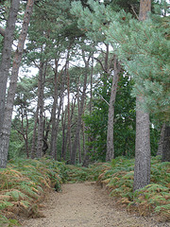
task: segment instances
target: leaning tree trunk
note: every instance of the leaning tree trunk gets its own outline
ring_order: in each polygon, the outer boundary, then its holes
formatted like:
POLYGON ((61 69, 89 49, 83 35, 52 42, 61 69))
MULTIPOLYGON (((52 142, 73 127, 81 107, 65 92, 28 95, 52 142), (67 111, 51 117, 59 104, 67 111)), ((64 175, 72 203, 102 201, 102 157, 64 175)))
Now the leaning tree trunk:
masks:
POLYGON ((17 86, 18 73, 20 65, 20 63, 22 59, 22 55, 24 47, 24 45, 26 37, 31 15, 33 10, 34 0, 28 0, 25 13, 24 16, 21 34, 20 33, 17 49, 14 58, 12 72, 10 84, 7 99, 7 103, 5 109, 5 113, 4 117, 3 124, 0 136, 0 168, 6 168, 8 152, 9 142, 10 133, 11 127, 11 123, 13 107, 14 100, 16 88, 17 86))
MULTIPOLYGON (((134 188, 133 186, 134 191, 139 189, 145 186, 150 183, 150 161, 151 157, 150 150, 150 128, 149 113, 145 112, 146 111, 141 110, 140 104, 144 102, 144 98, 142 95, 138 95, 136 99, 136 134, 135 155, 135 159, 134 180, 134 188)), ((151 0, 141 0, 140 3, 140 10, 139 19, 142 21, 147 19, 147 15, 150 10, 151 12, 151 0)))
POLYGON ((117 61, 116 57, 115 56, 114 63, 114 73, 112 81, 111 93, 109 105, 108 119, 107 136, 107 148, 106 157, 106 161, 112 161, 110 160, 114 158, 114 141, 113 137, 114 131, 113 132, 114 122, 114 105, 115 103, 117 90, 119 77, 120 69, 121 69, 120 65, 117 61))
POLYGON ((6 28, 4 31, 2 28, 0 34, 4 36, 4 41, 3 45, 2 58, 0 66, 0 133, 2 129, 3 120, 4 118, 5 106, 5 99, 6 95, 7 81, 9 74, 9 72, 11 61, 12 45, 14 36, 15 26, 16 21, 20 3, 20 0, 13 0, 11 4, 11 9, 10 7, 9 15, 6 28))

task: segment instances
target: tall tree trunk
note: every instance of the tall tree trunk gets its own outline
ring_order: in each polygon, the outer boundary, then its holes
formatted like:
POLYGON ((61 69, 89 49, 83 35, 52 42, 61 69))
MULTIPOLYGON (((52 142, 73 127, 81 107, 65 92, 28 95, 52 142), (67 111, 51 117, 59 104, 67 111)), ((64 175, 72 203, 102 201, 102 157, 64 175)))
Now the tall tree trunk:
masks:
POLYGON ((166 125, 165 122, 162 126, 161 130, 160 137, 158 144, 158 148, 157 155, 161 155, 162 157, 163 151, 164 138, 164 134, 166 125))
POLYGON ((34 159, 36 155, 36 138, 37 130, 38 116, 39 109, 39 105, 37 102, 37 107, 34 118, 34 126, 32 140, 31 154, 31 158, 34 159))
POLYGON ((73 164, 73 166, 76 162, 76 156, 79 140, 78 142, 81 126, 81 119, 83 112, 84 105, 86 93, 87 83, 87 79, 89 67, 89 65, 90 55, 87 61, 85 58, 84 53, 83 51, 82 51, 84 63, 85 63, 85 74, 84 79, 83 90, 81 98, 80 109, 78 115, 77 125, 76 130, 75 137, 72 150, 71 160, 71 164, 73 164))
POLYGON ((164 134, 163 146, 162 159, 163 162, 170 162, 170 127, 169 125, 165 125, 164 134))
MULTIPOLYGON (((84 155, 83 160, 83 166, 88 167, 90 161, 89 157, 89 153, 91 152, 90 146, 89 148, 88 155, 87 153, 85 143, 85 129, 84 131, 85 127, 84 122, 83 123, 83 151, 84 155)), ((93 54, 92 59, 91 71, 90 76, 90 103, 89 110, 91 116, 92 111, 92 107, 93 91, 93 79, 94 63, 94 56, 93 54)), ((92 141, 91 140, 90 136, 88 136, 88 142, 92 141)))
POLYGON ((68 51, 66 64, 66 68, 67 84, 67 98, 68 102, 67 107, 67 115, 68 119, 67 126, 67 134, 68 150, 70 155, 70 159, 71 159, 72 151, 71 136, 71 123, 70 108, 70 82, 69 67, 69 56, 70 54, 68 49, 68 51))
MULTIPOLYGON (((140 105, 143 101, 144 103, 144 98, 142 95, 138 95, 136 99, 136 134, 135 155, 135 159, 134 180, 134 188, 133 186, 134 191, 139 189, 145 186, 150 183, 150 161, 151 157, 150 144, 150 126, 149 113, 148 113, 143 110, 142 111, 140 105)), ((151 0, 141 0, 140 3, 140 9, 139 18, 142 22, 143 21, 147 19, 147 15, 151 10, 151 0)))
POLYGON ((31 15, 33 10, 34 0, 28 0, 25 13, 24 16, 21 34, 20 33, 17 49, 14 58, 12 72, 10 84, 8 93, 7 102, 5 109, 5 113, 4 118, 2 129, 0 135, 0 168, 6 168, 7 160, 8 153, 9 141, 11 126, 12 113, 14 100, 17 84, 18 74, 20 63, 22 59, 22 55, 24 47, 24 45, 26 37, 31 15))
MULTIPOLYGON (((78 151, 79 163, 81 163, 81 153, 80 138, 80 132, 79 130, 79 134, 78 134, 76 139, 78 144, 77 147, 78 145, 78 151)), ((78 79, 77 90, 77 99, 78 113, 78 117, 80 114, 80 110, 81 112, 80 107, 80 103, 79 90, 80 82, 78 79)))
POLYGON ((16 21, 20 3, 20 0, 12 0, 8 19, 6 28, 4 32, 0 34, 4 35, 4 41, 3 45, 2 58, 0 66, 0 132, 1 132, 4 119, 5 105, 6 90, 7 86, 7 81, 9 74, 9 72, 11 61, 12 45, 14 36, 15 26, 16 21))
POLYGON ((30 155, 29 150, 28 136, 28 133, 29 125, 27 113, 25 114, 26 116, 26 126, 25 139, 25 144, 27 157, 28 159, 30 155))
POLYGON ((85 124, 83 120, 82 125, 82 131, 83 145, 83 163, 86 155, 86 148, 85 141, 86 143, 85 132, 85 124))
POLYGON ((60 96, 59 99, 60 97, 60 102, 58 106, 58 110, 57 114, 56 125, 55 130, 56 128, 55 135, 55 139, 54 137, 55 141, 55 148, 54 159, 57 160, 57 145, 58 131, 60 120, 61 108, 62 110, 64 95, 64 82, 63 80, 62 85, 60 92, 60 96))
POLYGON ((55 67, 54 84, 54 93, 53 98, 54 98, 52 110, 51 117, 52 130, 51 131, 51 138, 50 151, 52 158, 55 158, 56 148, 56 134, 55 136, 56 132, 56 112, 57 108, 58 92, 58 62, 59 61, 55 60, 55 67))
POLYGON ((49 132, 50 132, 51 121, 47 121, 49 120, 45 118, 44 121, 44 130, 43 145, 43 150, 42 148, 43 152, 43 156, 46 155, 48 148, 49 148, 48 141, 49 132), (46 125, 46 120, 47 122, 47 127, 45 127, 46 125))
POLYGON ((117 61, 116 57, 115 56, 114 63, 114 72, 112 81, 111 94, 109 104, 108 120, 107 135, 107 148, 106 157, 106 161, 112 161, 110 160, 114 158, 114 141, 113 136, 114 118, 114 106, 116 98, 117 89, 119 77, 120 69, 121 69, 120 65, 117 61))
POLYGON ((67 139, 65 131, 66 131, 66 125, 67 111, 64 112, 63 108, 62 111, 62 148, 61 155, 61 159, 66 160, 66 149, 67 139))
POLYGON ((45 66, 44 63, 40 63, 38 86, 39 93, 38 95, 39 103, 38 101, 39 107, 38 106, 39 111, 38 128, 37 146, 37 150, 36 155, 37 158, 41 158, 43 153, 43 147, 44 129, 44 115, 43 117, 44 109, 44 87, 45 77, 47 64, 47 62, 45 66))

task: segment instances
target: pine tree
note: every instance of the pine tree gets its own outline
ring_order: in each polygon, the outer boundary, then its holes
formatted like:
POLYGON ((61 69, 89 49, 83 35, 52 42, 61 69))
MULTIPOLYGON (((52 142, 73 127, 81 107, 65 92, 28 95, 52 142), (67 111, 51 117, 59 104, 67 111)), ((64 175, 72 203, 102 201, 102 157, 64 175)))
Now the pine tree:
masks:
POLYGON ((0 168, 6 168, 8 152, 9 143, 9 139, 11 127, 12 113, 16 88, 17 87, 17 83, 19 67, 21 62, 24 45, 30 20, 31 15, 33 10, 34 0, 28 0, 24 16, 22 28, 19 38, 17 49, 15 53, 13 64, 11 79, 9 88, 8 93, 7 101, 5 111, 4 121, 3 124, 0 137, 0 168))
POLYGON ((12 45, 14 37, 15 25, 19 8, 20 2, 19 0, 13 0, 12 2, 11 0, 11 5, 10 9, 7 23, 5 31, 2 27, 0 30, 0 34, 4 36, 3 50, 2 55, 2 59, 0 65, 0 133, 2 129, 3 120, 4 118, 5 106, 5 101, 7 85, 7 80, 9 76, 9 71, 11 64, 12 45))

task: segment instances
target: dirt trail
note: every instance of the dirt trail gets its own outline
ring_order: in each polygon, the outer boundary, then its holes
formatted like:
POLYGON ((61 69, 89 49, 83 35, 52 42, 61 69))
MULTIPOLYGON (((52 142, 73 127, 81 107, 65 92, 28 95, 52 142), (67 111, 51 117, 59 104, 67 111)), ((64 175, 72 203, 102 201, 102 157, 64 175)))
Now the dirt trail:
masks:
POLYGON ((114 201, 102 190, 98 187, 91 183, 87 182, 86 183, 66 184, 62 185, 62 192, 58 193, 54 192, 50 194, 46 203, 42 211, 46 218, 39 218, 35 219, 25 220, 22 226, 25 227, 157 227, 170 226, 170 224, 164 223, 157 223, 153 220, 135 216, 136 215, 129 215, 124 211, 117 209, 114 205, 114 201))

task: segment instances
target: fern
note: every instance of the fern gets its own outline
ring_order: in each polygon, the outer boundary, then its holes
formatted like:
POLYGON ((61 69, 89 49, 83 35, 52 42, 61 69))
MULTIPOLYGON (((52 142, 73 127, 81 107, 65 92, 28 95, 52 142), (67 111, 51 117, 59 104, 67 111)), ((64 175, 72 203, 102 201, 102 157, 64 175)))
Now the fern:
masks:
POLYGON ((26 199, 29 197, 27 196, 21 192, 17 190, 12 191, 8 192, 4 195, 11 196, 14 201, 17 201, 22 199, 26 199))
POLYGON ((15 205, 14 204, 10 202, 6 201, 1 201, 0 204, 0 210, 2 210, 6 208, 7 207, 15 205))
POLYGON ((159 206, 158 205, 155 209, 155 212, 159 212, 162 211, 167 212, 165 211, 169 212, 170 210, 170 203, 165 205, 159 206))

